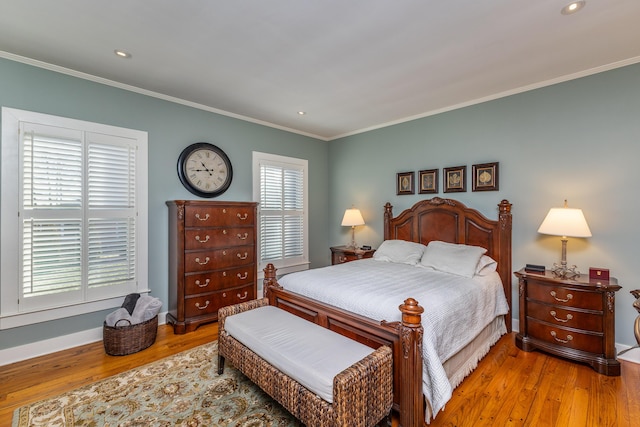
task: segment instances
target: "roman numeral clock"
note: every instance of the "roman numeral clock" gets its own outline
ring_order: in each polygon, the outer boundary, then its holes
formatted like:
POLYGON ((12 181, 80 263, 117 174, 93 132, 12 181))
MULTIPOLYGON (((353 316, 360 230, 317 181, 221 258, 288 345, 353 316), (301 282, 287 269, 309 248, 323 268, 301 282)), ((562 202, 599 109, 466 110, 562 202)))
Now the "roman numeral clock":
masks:
POLYGON ((229 187, 231 183, 233 175, 232 165, 228 157, 223 150, 212 144, 203 142, 199 142, 190 145, 183 150, 179 157, 177 166, 179 178, 181 182, 187 190, 196 195, 201 197, 210 198, 218 196, 225 192, 229 187))

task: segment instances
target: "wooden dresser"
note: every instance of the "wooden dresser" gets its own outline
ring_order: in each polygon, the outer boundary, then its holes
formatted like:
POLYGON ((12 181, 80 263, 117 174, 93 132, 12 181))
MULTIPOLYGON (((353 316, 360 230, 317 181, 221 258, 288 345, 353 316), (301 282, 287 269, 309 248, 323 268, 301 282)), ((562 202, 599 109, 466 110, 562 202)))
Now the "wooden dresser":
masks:
POLYGON ((589 364, 599 373, 612 376, 620 375, 620 364, 616 358, 615 339, 615 293, 621 288, 614 277, 607 281, 590 280, 587 274, 571 279, 556 278, 549 270, 542 274, 529 273, 521 270, 515 273, 519 280, 520 331, 516 338, 516 346, 525 351, 542 350, 562 357, 589 364))
POLYGON ((166 202, 169 208, 169 308, 166 322, 173 325, 174 333, 179 334, 195 330, 199 325, 217 320, 217 312, 220 307, 256 298, 257 288, 256 240, 257 236, 256 221, 257 204, 250 202, 224 202, 178 200, 166 202))

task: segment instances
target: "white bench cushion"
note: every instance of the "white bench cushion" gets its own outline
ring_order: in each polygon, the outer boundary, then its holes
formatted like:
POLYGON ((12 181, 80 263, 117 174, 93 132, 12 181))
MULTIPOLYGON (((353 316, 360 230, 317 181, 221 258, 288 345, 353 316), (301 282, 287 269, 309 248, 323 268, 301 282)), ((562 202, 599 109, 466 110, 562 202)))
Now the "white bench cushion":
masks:
POLYGON ((336 375, 373 352, 374 349, 273 306, 264 306, 227 317, 225 321, 225 331, 279 370, 292 378, 327 402, 333 403, 333 380, 336 375))

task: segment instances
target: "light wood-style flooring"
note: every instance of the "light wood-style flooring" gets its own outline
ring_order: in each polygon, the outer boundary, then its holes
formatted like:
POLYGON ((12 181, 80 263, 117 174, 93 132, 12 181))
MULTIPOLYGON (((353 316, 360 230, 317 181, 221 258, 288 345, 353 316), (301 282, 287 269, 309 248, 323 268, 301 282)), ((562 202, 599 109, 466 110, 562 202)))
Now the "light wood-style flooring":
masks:
MULTIPOLYGON (((526 353, 515 348, 513 334, 503 337, 480 363, 478 367, 454 392, 444 411, 430 425, 434 427, 449 426, 534 426, 538 427, 555 426, 561 427, 576 426, 640 426, 640 365, 622 361, 622 376, 609 377, 598 374, 589 367, 537 352, 526 353)), ((19 406, 53 396, 216 339, 218 327, 216 323, 200 327, 194 332, 183 335, 174 335, 171 328, 165 325, 160 326, 156 343, 148 349, 129 356, 107 356, 100 342, 13 364, 0 367, 0 426, 10 426, 13 412, 19 406)))

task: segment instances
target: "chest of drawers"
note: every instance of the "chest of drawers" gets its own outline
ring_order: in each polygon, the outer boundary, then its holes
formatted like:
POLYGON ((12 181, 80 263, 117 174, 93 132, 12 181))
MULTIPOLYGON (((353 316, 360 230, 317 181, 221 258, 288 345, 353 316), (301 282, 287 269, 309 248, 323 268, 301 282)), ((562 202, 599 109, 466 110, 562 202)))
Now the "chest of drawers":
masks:
POLYGON ((515 273, 519 281, 520 332, 516 337, 516 346, 524 351, 541 350, 563 357, 588 364, 600 373, 608 375, 620 375, 620 365, 616 358, 615 339, 615 293, 620 289, 615 278, 605 281, 590 280, 586 274, 573 279, 556 278, 549 270, 543 274, 535 274, 521 270, 515 273))
POLYGON ((174 333, 180 334, 194 330, 202 324, 217 321, 217 312, 220 307, 256 298, 257 289, 256 284, 257 273, 256 252, 256 214, 257 204, 250 202, 224 202, 175 200, 167 202, 169 210, 169 308, 166 322, 173 325, 174 333))

